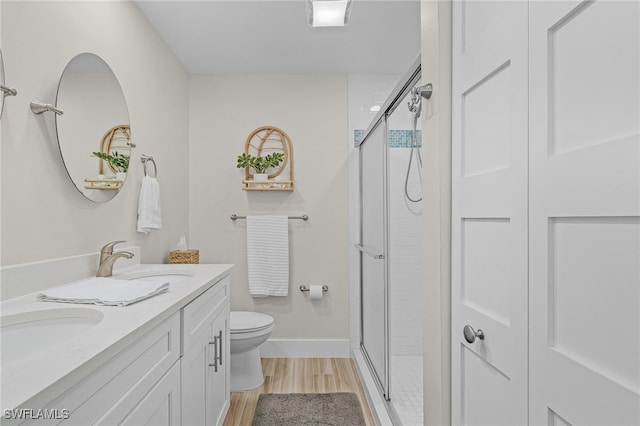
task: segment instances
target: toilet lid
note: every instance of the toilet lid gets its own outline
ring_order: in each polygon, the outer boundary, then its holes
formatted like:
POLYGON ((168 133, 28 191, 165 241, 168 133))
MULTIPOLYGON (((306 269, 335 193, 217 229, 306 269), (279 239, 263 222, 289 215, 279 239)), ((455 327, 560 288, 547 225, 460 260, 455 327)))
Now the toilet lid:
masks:
POLYGON ((273 324, 273 319, 271 316, 264 314, 255 312, 235 311, 230 312, 230 325, 231 333, 246 332, 262 329, 266 328, 273 324))

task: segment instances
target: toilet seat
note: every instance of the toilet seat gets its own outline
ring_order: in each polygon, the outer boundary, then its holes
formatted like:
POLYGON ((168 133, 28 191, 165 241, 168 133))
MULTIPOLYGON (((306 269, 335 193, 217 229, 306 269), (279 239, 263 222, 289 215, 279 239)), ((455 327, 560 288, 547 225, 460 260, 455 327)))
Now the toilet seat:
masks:
POLYGON ((230 314, 230 334, 235 334, 252 333, 266 330, 273 326, 274 321, 272 317, 268 315, 256 312, 232 311, 230 314))

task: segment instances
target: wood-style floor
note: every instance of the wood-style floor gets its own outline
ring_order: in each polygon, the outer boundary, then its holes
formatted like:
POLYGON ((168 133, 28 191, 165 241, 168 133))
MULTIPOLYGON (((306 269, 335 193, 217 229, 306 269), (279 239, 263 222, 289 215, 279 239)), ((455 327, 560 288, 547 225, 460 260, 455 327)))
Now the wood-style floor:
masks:
POLYGON ((374 426, 375 422, 373 418, 357 372, 352 360, 348 358, 262 358, 262 364, 265 380, 263 385, 251 391, 231 393, 230 408, 223 426, 251 425, 260 393, 316 393, 353 392, 358 396, 367 426, 374 426))

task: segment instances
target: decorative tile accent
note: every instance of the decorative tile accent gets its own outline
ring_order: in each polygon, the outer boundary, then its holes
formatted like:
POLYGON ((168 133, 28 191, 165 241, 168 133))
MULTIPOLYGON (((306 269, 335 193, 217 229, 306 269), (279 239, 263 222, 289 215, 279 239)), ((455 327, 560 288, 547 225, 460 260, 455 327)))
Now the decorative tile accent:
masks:
MULTIPOLYGON (((410 148, 412 143, 413 130, 397 130, 391 129, 389 132, 389 148, 410 148)), ((364 130, 354 130, 354 146, 358 146, 360 140, 363 134, 364 134, 364 130)), ((417 130, 416 132, 418 140, 417 139, 418 147, 421 147, 422 137, 421 130, 417 130)))

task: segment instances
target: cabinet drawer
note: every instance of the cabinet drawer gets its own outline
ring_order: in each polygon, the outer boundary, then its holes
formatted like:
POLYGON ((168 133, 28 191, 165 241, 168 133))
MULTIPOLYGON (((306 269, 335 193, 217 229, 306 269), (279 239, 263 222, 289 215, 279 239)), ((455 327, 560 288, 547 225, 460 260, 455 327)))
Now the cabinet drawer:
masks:
MULTIPOLYGON (((128 413, 154 386, 179 358, 180 315, 176 313, 130 346, 122 351, 112 359, 89 375, 85 379, 45 407, 50 409, 63 408, 69 410, 70 417, 60 424, 78 425, 99 424, 116 412, 128 413)), ((36 420, 36 424, 44 424, 36 420)))
POLYGON ((229 291, 230 277, 226 276, 182 309, 182 334, 183 338, 182 345, 182 355, 196 342, 199 335, 203 332, 208 332, 211 323, 217 315, 229 302, 229 291))

